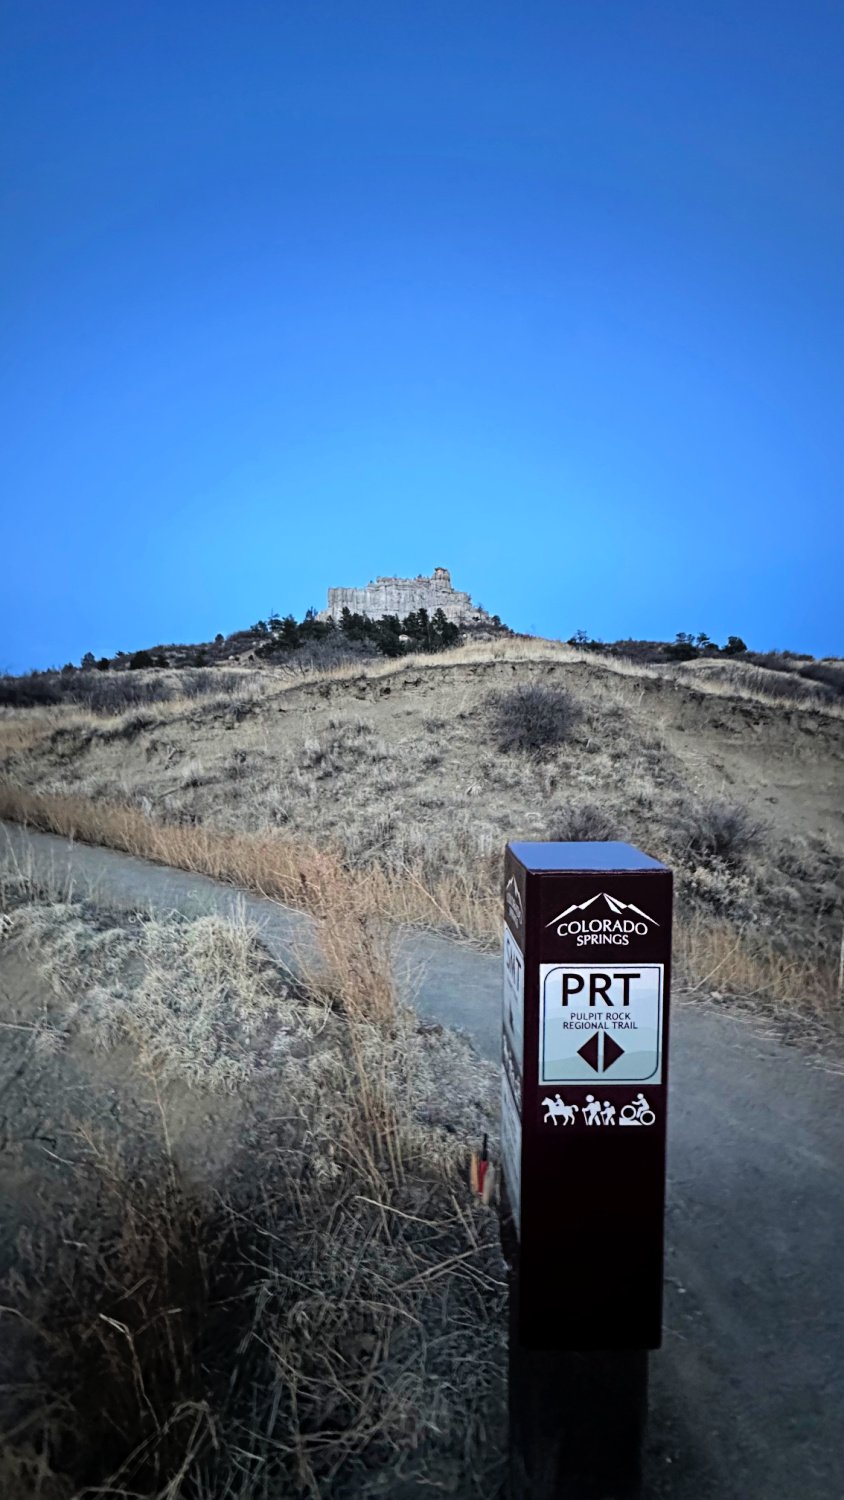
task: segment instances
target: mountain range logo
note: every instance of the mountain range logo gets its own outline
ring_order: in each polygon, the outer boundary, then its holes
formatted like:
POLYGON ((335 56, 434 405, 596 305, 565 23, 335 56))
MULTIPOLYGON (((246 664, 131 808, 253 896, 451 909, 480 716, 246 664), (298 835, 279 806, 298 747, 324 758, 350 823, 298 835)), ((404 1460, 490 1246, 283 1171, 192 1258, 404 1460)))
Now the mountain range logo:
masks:
POLYGON ((515 876, 511 875, 506 885, 505 896, 508 914, 515 928, 520 932, 523 925, 523 907, 521 895, 515 876))
POLYGON ((621 918, 626 913, 634 914, 635 918, 654 926, 659 926, 658 922, 632 903, 626 903, 605 892, 601 892, 581 903, 571 905, 546 924, 547 928, 564 922, 575 913, 585 912, 597 903, 604 903, 606 907, 600 905, 591 916, 595 917, 606 908, 614 918, 621 918))

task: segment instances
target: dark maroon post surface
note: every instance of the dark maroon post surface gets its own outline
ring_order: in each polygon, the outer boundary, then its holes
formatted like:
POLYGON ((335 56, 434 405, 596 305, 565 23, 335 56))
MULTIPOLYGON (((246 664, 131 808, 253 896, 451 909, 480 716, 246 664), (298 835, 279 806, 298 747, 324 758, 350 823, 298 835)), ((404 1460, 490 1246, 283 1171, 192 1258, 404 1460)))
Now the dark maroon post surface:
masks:
POLYGON ((525 1350, 590 1351, 644 1351, 661 1343, 672 874, 662 863, 623 843, 513 843, 506 850, 505 886, 502 1153, 505 1200, 513 1216, 508 1251, 518 1283, 518 1340, 525 1350))

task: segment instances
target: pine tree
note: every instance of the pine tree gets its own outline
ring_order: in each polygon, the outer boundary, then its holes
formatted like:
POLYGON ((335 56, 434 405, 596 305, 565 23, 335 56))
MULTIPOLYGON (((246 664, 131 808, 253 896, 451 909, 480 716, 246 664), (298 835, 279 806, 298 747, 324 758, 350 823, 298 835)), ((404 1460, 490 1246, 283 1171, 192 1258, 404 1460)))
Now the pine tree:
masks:
POLYGON ((288 613, 280 623, 279 629, 280 643, 285 649, 296 649, 300 644, 300 638, 299 627, 293 615, 288 613))

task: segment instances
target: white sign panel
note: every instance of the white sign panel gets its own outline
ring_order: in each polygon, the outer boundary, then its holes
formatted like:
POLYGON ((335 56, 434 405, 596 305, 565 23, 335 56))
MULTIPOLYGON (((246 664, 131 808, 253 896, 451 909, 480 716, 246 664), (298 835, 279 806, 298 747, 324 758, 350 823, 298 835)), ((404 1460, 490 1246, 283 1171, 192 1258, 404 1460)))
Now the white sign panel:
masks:
POLYGON ((602 1084, 659 1083, 662 1075, 663 964, 637 964, 573 965, 547 962, 540 965, 539 1084, 602 1084))
POLYGON ((501 1157, 507 1192, 517 1232, 520 1233, 521 1155, 522 1133, 521 1119, 506 1068, 502 1070, 501 1120, 501 1157))
POLYGON ((524 1048, 524 957, 506 924, 504 930, 504 1031, 510 1041, 520 1073, 523 1068, 524 1048))

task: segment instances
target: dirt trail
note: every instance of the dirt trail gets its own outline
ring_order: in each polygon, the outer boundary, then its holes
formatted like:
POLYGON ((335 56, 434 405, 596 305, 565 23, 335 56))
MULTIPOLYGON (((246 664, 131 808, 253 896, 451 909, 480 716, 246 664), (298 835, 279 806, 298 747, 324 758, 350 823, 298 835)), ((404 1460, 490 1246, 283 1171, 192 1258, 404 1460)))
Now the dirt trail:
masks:
MULTIPOLYGON (((681 1001, 676 1005, 672 1041, 665 1329, 664 1348, 653 1357, 647 1494, 656 1500, 827 1500, 844 1495, 844 1468, 840 1440, 844 1410, 844 1293, 841 1279, 840 1164, 844 1157, 844 1078, 704 1001, 681 1001)), ((262 927, 265 944, 280 962, 295 966, 294 948, 307 952, 315 942, 312 922, 301 914, 208 880, 129 857, 2 824, 0 860, 15 859, 37 877, 67 878, 76 894, 113 909, 225 913, 240 904, 262 927)), ((399 990, 422 1014, 467 1032, 481 1055, 498 1060, 500 974, 499 961, 429 935, 405 931, 396 942, 399 990)), ((613 1296, 613 1272, 623 1279, 624 1247, 579 1245, 575 1225, 566 1260, 590 1267, 595 1296, 613 1296)), ((612 1439, 612 1412, 607 1413, 607 1436, 612 1439)))

